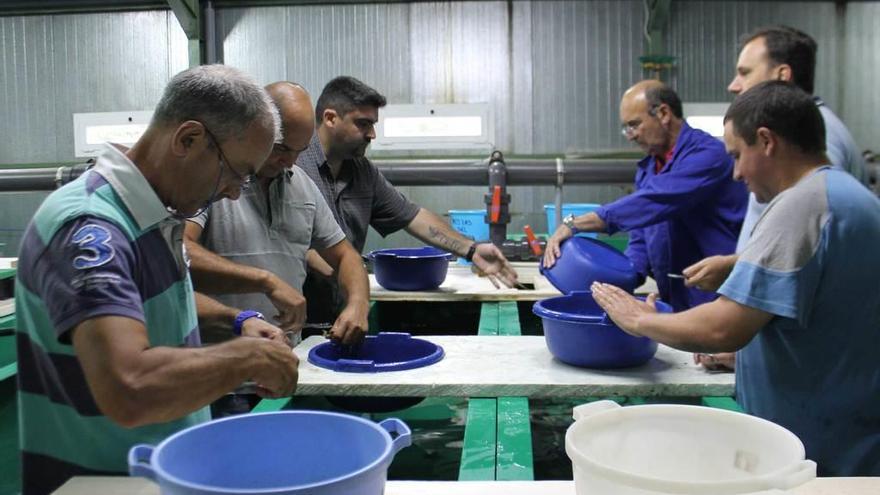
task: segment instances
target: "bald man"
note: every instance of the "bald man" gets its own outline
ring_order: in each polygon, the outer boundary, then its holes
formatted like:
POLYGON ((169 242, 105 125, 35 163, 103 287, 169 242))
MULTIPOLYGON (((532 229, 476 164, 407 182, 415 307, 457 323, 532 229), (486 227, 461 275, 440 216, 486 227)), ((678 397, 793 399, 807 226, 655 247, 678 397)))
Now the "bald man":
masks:
POLYGON ((185 241, 191 260, 191 271, 195 286, 202 292, 216 294, 218 300, 237 309, 229 315, 233 323, 231 333, 203 336, 206 341, 226 340, 236 334, 242 323, 251 318, 271 318, 298 343, 299 333, 306 319, 306 303, 301 290, 306 274, 306 252, 314 248, 333 269, 347 302, 330 331, 331 338, 346 344, 358 343, 366 334, 369 305, 369 283, 360 255, 347 240, 319 190, 303 171, 293 165, 300 152, 308 146, 315 127, 314 109, 309 95, 301 86, 288 82, 276 82, 265 87, 281 114, 283 139, 274 148, 253 182, 237 201, 218 201, 209 211, 188 221, 185 231, 185 241))
POLYGON ((660 296, 679 311, 713 300, 718 296, 714 293, 686 287, 681 278, 670 278, 668 274, 681 274, 683 269, 708 256, 733 253, 746 208, 747 192, 743 184, 733 181, 733 163, 719 140, 702 131, 689 127, 683 118, 681 102, 675 91, 660 81, 648 80, 637 83, 624 93, 620 106, 621 131, 627 139, 637 144, 647 155, 638 165, 635 182, 636 191, 593 212, 576 217, 570 215, 549 239, 544 259, 545 266, 552 266, 560 254, 560 243, 578 232, 606 232, 629 231, 630 241, 626 253, 642 279, 650 275, 656 280, 660 296))

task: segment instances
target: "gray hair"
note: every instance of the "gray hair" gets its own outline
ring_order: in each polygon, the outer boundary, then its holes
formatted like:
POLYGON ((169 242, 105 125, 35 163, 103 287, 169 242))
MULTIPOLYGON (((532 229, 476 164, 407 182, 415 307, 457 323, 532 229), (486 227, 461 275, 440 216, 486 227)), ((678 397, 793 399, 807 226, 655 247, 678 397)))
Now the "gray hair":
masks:
POLYGON ((193 67, 176 74, 166 87, 153 115, 151 125, 174 125, 189 120, 195 120, 203 123, 218 140, 224 141, 230 138, 241 139, 246 129, 255 122, 273 130, 275 142, 281 142, 280 118, 278 110, 265 90, 247 74, 230 66, 216 64, 193 67))

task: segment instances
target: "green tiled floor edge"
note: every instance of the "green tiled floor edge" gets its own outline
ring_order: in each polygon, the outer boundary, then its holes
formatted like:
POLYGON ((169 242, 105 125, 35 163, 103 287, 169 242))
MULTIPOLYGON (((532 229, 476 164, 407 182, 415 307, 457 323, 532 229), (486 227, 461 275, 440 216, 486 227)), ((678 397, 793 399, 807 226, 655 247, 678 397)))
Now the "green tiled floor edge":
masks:
POLYGON ((721 396, 722 397, 702 397, 702 404, 705 406, 739 412, 745 412, 736 401, 734 398, 721 396))
MULTIPOLYGON (((501 397, 496 399, 490 398, 469 399, 467 420, 459 474, 460 481, 488 480, 534 480, 530 417, 527 397, 501 397)), ((478 335, 520 335, 520 328, 518 311, 516 302, 483 303, 478 331, 478 335)))

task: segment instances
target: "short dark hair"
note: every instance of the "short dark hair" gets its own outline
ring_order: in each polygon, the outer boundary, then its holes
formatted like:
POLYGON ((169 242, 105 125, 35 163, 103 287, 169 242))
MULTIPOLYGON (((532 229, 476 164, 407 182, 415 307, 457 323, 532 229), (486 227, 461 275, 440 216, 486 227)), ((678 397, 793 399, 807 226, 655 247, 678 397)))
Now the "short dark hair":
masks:
POLYGON ((675 91, 665 84, 649 87, 645 92, 645 96, 649 109, 654 109, 665 103, 669 106, 675 116, 680 119, 684 118, 681 100, 675 91))
POLYGON ((742 39, 740 50, 748 43, 757 38, 763 38, 766 46, 769 61, 775 66, 786 64, 790 66, 792 70, 793 83, 811 95, 814 91, 817 45, 814 39, 807 34, 794 28, 780 25, 760 28, 746 35, 742 39))
POLYGON ((378 108, 384 107, 387 102, 385 97, 377 91, 354 77, 348 76, 340 76, 331 80, 324 88, 316 103, 316 120, 319 125, 322 121, 325 109, 332 109, 342 116, 358 107, 367 106, 378 108))
POLYGON ((761 83, 738 95, 726 112, 723 122, 731 121, 735 132, 749 145, 754 145, 757 139, 757 128, 765 127, 808 154, 824 153, 826 145, 824 120, 812 97, 800 88, 786 82, 773 80, 761 83))

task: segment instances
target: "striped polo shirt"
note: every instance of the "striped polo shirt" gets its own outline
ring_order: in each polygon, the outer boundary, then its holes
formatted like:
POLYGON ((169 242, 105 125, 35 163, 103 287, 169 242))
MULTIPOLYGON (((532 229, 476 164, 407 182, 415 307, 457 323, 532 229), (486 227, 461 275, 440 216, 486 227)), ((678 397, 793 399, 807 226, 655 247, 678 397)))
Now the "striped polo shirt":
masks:
POLYGON ((39 208, 28 227, 22 241, 16 285, 19 420, 24 494, 50 492, 76 474, 125 473, 127 450, 136 443, 157 443, 179 429, 210 419, 206 407, 176 421, 127 429, 101 414, 90 391, 70 338, 70 331, 83 321, 99 316, 118 315, 144 322, 151 346, 200 346, 194 297, 182 243, 182 222, 172 217, 137 167, 120 151, 108 145, 91 170, 51 194, 39 208))

